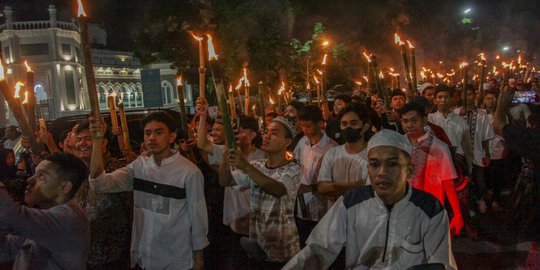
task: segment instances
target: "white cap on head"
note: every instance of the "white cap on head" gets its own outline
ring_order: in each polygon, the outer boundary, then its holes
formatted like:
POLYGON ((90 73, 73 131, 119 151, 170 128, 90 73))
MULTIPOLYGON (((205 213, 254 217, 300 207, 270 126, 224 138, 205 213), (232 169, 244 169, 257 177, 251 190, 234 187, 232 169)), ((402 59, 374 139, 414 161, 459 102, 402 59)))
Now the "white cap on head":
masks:
POLYGON ((431 83, 427 82, 423 84, 419 87, 419 91, 422 96, 424 91, 424 90, 428 88, 435 88, 435 86, 431 83))
POLYGON ((397 148, 411 155, 412 150, 412 146, 407 138, 399 133, 395 131, 387 129, 383 129, 372 136, 368 143, 367 148, 368 154, 371 149, 380 146, 389 146, 397 148))

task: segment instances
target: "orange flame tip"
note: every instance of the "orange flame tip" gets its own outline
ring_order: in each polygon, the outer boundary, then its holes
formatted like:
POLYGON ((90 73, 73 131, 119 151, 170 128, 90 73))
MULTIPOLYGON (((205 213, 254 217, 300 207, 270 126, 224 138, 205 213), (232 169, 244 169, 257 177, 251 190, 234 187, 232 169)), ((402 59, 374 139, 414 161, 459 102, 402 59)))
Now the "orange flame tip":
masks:
POLYGON ((279 89, 277 94, 279 95, 283 94, 282 93, 285 89, 285 83, 283 82, 281 82, 281 85, 279 89))
POLYGON ((16 81, 15 89, 14 98, 20 98, 19 94, 20 90, 21 87, 25 85, 25 84, 19 81, 17 83, 16 81))
POLYGON ((179 76, 176 81, 177 81, 177 85, 182 86, 183 85, 182 80, 182 76, 179 76))
POLYGON ((412 43, 408 40, 407 41, 408 45, 410 49, 414 49, 415 48, 412 43))
POLYGON ((195 35, 193 31, 189 31, 189 32, 193 38, 197 41, 201 42, 203 39, 203 37, 198 37, 200 36, 195 35))
POLYGON ((28 91, 25 91, 24 95, 24 99, 22 103, 23 104, 27 104, 28 102, 28 91))
POLYGON ((372 61, 370 56, 365 52, 363 52, 363 55, 370 64, 372 61))
POLYGON ((219 59, 218 58, 218 56, 215 52, 214 46, 213 45, 212 36, 209 34, 207 34, 208 51, 209 55, 209 59, 210 61, 219 59))
POLYGON ((26 60, 24 62, 25 67, 26 65, 27 72, 32 72, 32 70, 30 66, 28 64, 26 60))
POLYGON ((397 45, 402 45, 404 44, 401 40, 399 35, 396 33, 394 35, 394 40, 397 45))
POLYGON ((86 15, 82 1, 83 0, 78 0, 78 9, 77 16, 80 17, 81 17, 81 15, 85 17, 87 17, 87 15, 86 15))
POLYGON ((325 54, 323 58, 322 65, 326 65, 327 61, 327 58, 328 54, 325 54))

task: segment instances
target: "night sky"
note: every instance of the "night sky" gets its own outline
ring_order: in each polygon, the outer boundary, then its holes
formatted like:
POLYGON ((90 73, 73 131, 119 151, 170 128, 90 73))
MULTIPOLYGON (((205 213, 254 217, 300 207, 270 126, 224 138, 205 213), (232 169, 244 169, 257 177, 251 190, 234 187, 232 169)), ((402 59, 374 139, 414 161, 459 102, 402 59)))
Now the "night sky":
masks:
MULTIPOLYGON (((507 54, 516 53, 518 49, 532 61, 536 56, 540 43, 538 33, 540 26, 540 1, 534 0, 435 1, 431 0, 417 0, 413 1, 397 0, 366 1, 352 0, 315 1, 309 0, 288 1, 295 11, 294 17, 293 36, 302 41, 310 37, 315 21, 324 23, 332 39, 370 50, 383 50, 392 48, 393 32, 398 31, 414 42, 420 50, 424 51, 427 58, 437 61, 442 57, 455 58, 463 51, 467 51, 476 42, 475 48, 480 47, 489 53, 502 53, 501 49, 505 46, 511 47, 507 54), (461 23, 464 17, 472 19, 472 23, 468 24, 461 23), (468 8, 472 9, 466 16, 462 13, 468 8)), ((85 0, 91 18, 94 22, 103 24, 108 33, 109 49, 131 50, 133 45, 132 40, 135 32, 140 26, 148 3, 158 0, 93 0, 85 0)), ((47 6, 52 3, 58 7, 60 20, 69 20, 75 13, 76 0, 1 0, 0 9, 9 4, 14 10, 17 20, 33 20, 48 19, 47 6)), ((199 1, 185 1, 187 8, 192 8, 195 15, 199 12, 194 8, 199 1)), ((287 2, 278 0, 268 0, 268 4, 287 2)), ((477 52, 471 51, 470 56, 477 52)))

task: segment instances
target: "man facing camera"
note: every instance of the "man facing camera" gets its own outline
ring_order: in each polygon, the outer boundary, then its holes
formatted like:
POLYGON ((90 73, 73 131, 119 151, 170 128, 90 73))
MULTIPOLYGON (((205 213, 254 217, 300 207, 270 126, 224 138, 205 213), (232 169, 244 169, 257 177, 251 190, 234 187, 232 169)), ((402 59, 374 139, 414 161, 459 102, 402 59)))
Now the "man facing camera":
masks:
POLYGON ((314 229, 307 241, 307 246, 290 261, 283 269, 327 269, 339 254, 342 248, 346 246, 346 269, 406 269, 414 265, 435 263, 445 265, 447 269, 457 269, 450 247, 449 222, 446 213, 438 200, 430 194, 410 187, 406 182, 413 172, 410 159, 412 147, 405 137, 394 131, 384 129, 372 137, 368 143, 368 169, 371 185, 354 188, 341 197, 337 201, 314 229))
POLYGON ((87 178, 87 168, 81 160, 70 154, 56 152, 37 165, 35 175, 28 179, 28 185, 25 195, 25 203, 29 206, 20 206, 18 202, 13 201, 3 185, 0 183, 0 261, 14 261, 13 269, 86 269, 87 257, 90 238, 89 224, 84 212, 72 199, 82 183, 87 178))

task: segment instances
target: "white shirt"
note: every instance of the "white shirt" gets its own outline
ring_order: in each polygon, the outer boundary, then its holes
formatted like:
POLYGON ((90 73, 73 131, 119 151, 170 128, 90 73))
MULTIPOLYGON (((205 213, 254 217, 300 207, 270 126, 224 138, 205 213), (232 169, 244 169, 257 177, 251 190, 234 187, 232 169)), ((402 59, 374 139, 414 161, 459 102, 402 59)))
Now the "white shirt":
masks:
POLYGON ((204 195, 203 185, 204 179, 198 167, 175 151, 172 156, 163 159, 160 166, 156 164, 153 157, 140 156, 134 161, 125 167, 108 174, 103 173, 95 179, 90 178, 89 182, 92 188, 99 192, 109 192, 134 191, 134 214, 131 249, 131 267, 137 264, 144 269, 190 269, 194 267, 193 251, 202 249, 208 245, 207 233, 208 227, 207 210, 204 195))
POLYGON ((443 263, 447 269, 458 269, 452 253, 448 217, 446 212, 437 200, 427 193, 413 189, 409 187, 406 196, 395 204, 390 212, 370 185, 355 188, 338 199, 332 207, 313 230, 306 242, 306 247, 294 256, 282 269, 289 270, 328 269, 345 246, 345 269, 363 270, 368 269, 407 269, 412 266, 424 263, 443 263))
MULTIPOLYGON (((452 180, 458 177, 447 144, 441 141, 429 132, 429 127, 425 128, 426 133, 418 139, 416 144, 411 142, 413 148, 411 156, 411 164, 413 164, 415 172, 412 178, 408 180, 412 187, 429 193, 433 195, 439 200, 441 204, 445 204, 443 181, 454 181, 452 180), (420 157, 423 153, 427 153, 427 158, 423 157, 420 157), (431 144, 428 143, 431 139, 431 144), (428 147, 430 149, 424 149, 428 147)), ((406 133, 404 136, 408 139, 406 133)))
POLYGON ((449 138, 452 144, 452 146, 456 148, 456 152, 463 155, 464 153, 462 146, 462 138, 464 132, 469 132, 469 128, 466 122, 463 118, 456 114, 452 112, 449 113, 445 119, 444 114, 438 111, 437 112, 428 114, 428 121, 441 127, 445 132, 449 138))
MULTIPOLYGON (((470 128, 474 128, 474 138, 470 137, 473 143, 473 156, 474 154, 473 164, 477 166, 484 167, 482 160, 485 155, 485 150, 482 144, 483 141, 487 141, 493 139, 495 136, 494 130, 492 126, 492 122, 489 118, 486 110, 482 109, 476 109, 476 127, 468 127, 470 128)), ((454 110, 455 113, 459 113, 459 110, 463 107, 459 107, 454 110)))
MULTIPOLYGON (((250 191, 249 187, 241 188, 237 186, 225 187, 224 192, 223 217, 223 224, 230 226, 233 231, 240 234, 248 235, 248 230, 243 221, 247 221, 250 211, 250 191)), ((213 153, 208 158, 210 165, 220 165, 225 149, 225 145, 217 145, 213 144, 213 153)), ((248 155, 247 160, 250 161, 260 159, 265 159, 265 152, 262 151, 256 148, 256 150, 248 155)), ((234 169, 231 173, 233 177, 237 177, 239 170, 234 169)))
MULTIPOLYGON (((305 135, 298 143, 294 151, 296 160, 300 163, 302 175, 301 184, 306 185, 312 185, 317 183, 320 168, 324 154, 333 147, 338 145, 335 141, 329 138, 323 130, 323 136, 316 144, 312 145, 309 139, 305 135)), ((308 192, 299 195, 297 207, 297 216, 302 219, 317 221, 326 213, 328 203, 326 197, 317 192, 308 192), (305 213, 303 213, 302 208, 304 208, 302 201, 305 203, 305 213)))
MULTIPOLYGON (((493 160, 499 160, 504 158, 505 152, 505 143, 504 138, 496 134, 495 133, 495 137, 491 140, 489 141, 490 155, 490 159, 493 160)), ((490 123, 493 125, 493 114, 488 114, 488 118, 490 123)))
POLYGON ((238 175, 234 179, 237 185, 241 187, 250 187, 251 193, 251 211, 249 225, 249 234, 250 238, 255 239, 268 256, 267 261, 278 262, 286 262, 300 251, 300 245, 298 233, 294 217, 294 207, 301 176, 300 170, 300 166, 294 162, 290 162, 285 165, 275 168, 269 168, 266 164, 266 159, 261 160, 255 160, 250 162, 255 168, 265 175, 283 184, 287 193, 279 198, 266 193, 246 174, 242 171, 238 169, 238 175))
MULTIPOLYGON (((338 145, 327 151, 323 158, 319 172, 318 182, 348 183, 352 182, 363 181, 364 185, 370 185, 367 172, 368 166, 367 157, 367 148, 358 153, 351 154, 346 151, 345 145, 338 145)), ((332 201, 329 206, 334 203, 332 201)))

